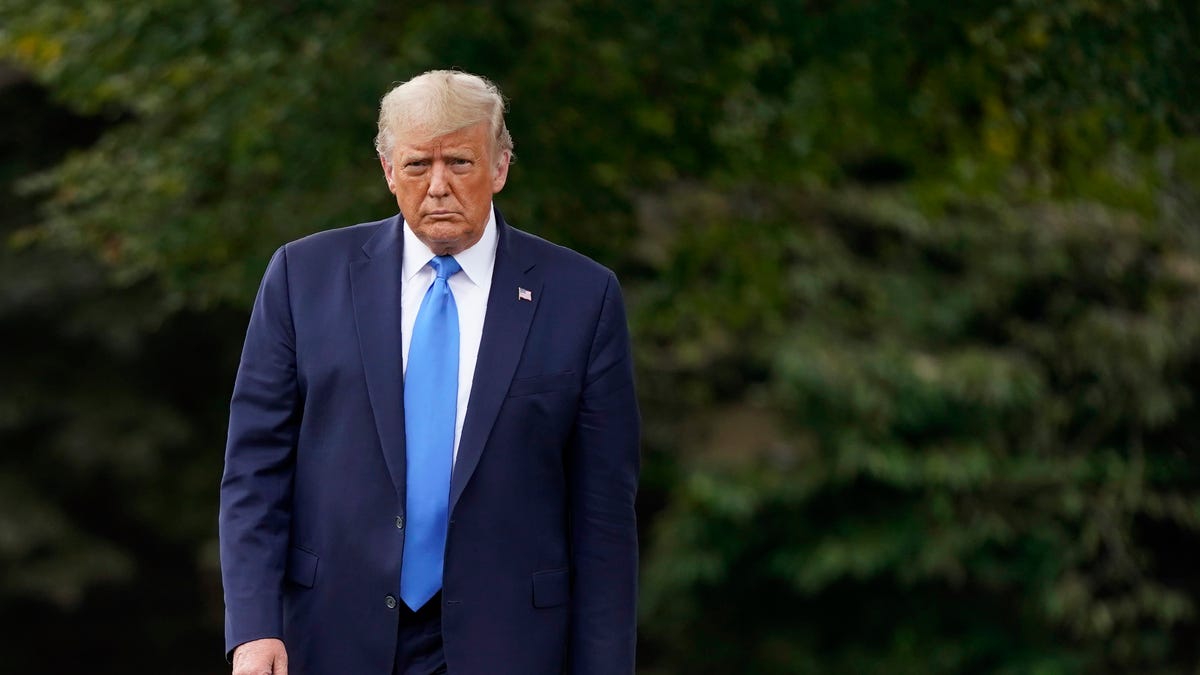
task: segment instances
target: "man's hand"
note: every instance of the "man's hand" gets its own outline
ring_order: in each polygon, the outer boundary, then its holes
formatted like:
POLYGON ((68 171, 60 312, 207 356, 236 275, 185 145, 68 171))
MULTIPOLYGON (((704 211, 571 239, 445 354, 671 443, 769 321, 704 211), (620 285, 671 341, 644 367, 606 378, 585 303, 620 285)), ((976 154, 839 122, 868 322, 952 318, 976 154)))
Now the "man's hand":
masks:
POLYGON ((232 661, 232 675, 287 675, 288 671, 287 662, 287 656, 284 644, 281 640, 273 638, 265 638, 244 643, 235 649, 232 661))

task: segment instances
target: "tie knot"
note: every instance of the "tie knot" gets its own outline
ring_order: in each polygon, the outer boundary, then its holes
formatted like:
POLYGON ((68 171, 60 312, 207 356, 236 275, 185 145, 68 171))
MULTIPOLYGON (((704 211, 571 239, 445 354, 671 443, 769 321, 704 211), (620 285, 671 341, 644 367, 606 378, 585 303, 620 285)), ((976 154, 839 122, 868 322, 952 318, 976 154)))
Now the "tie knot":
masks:
POLYGON ((434 257, 429 263, 433 268, 438 279, 448 279, 456 273, 461 270, 461 266, 453 256, 447 255, 434 257))

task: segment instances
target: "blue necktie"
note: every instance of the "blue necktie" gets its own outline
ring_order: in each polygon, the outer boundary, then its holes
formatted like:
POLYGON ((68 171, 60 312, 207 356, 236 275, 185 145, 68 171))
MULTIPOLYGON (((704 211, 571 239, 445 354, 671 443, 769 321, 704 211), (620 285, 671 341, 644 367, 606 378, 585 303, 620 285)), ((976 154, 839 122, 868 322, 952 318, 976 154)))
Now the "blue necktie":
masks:
POLYGON ((402 560, 400 595, 405 603, 415 611, 424 605, 441 588, 458 393, 459 323, 457 308, 447 280, 462 268, 452 256, 437 256, 429 262, 437 275, 420 306, 412 333, 404 383, 407 468, 406 529, 402 560))

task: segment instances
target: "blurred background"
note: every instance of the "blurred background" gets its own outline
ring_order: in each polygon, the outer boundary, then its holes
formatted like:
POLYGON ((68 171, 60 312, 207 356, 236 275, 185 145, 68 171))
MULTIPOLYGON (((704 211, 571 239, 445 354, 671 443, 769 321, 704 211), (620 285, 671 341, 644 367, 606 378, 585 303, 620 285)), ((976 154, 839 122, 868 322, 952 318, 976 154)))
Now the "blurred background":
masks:
POLYGON ((378 98, 395 83, 431 68, 456 67, 493 78, 511 100, 509 122, 519 158, 497 203, 514 225, 575 248, 618 271, 629 303, 645 429, 640 521, 643 549, 640 660, 643 675, 768 673, 1200 673, 1200 4, 1179 0, 964 0, 626 1, 0 0, 0 625, 0 671, 15 673, 225 673, 215 515, 229 397, 252 297, 269 255, 282 242, 396 212, 372 148, 378 98))

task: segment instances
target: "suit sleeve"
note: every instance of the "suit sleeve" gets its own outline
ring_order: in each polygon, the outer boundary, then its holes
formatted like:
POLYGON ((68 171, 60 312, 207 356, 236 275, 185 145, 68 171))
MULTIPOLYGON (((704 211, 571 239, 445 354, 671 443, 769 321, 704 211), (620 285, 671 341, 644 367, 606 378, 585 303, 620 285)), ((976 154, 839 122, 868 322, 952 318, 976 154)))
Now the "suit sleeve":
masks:
POLYGON ((571 675, 600 675, 633 674, 635 661, 638 555, 635 504, 639 470, 640 420, 634 386, 630 340, 622 298, 617 280, 610 274, 590 353, 576 423, 568 452, 571 508, 571 551, 573 572, 570 632, 571 675))
POLYGON ((282 638, 282 587, 290 527, 293 475, 301 402, 297 378, 295 336, 290 307, 286 250, 280 247, 269 264, 253 308, 232 397, 224 471, 220 491, 219 539, 226 614, 225 622, 227 659, 238 645, 256 639, 270 637, 282 638))

